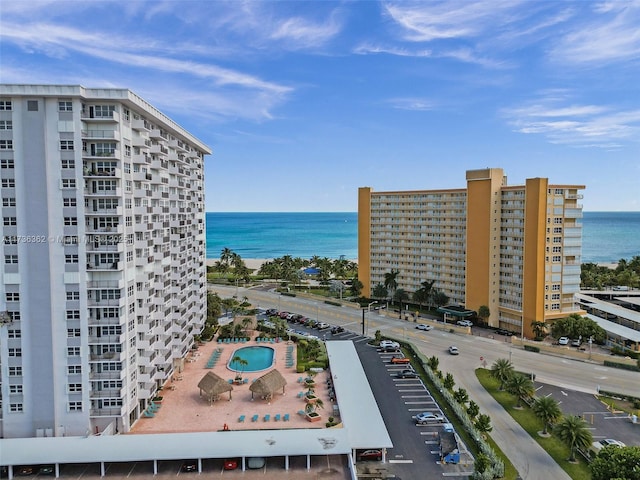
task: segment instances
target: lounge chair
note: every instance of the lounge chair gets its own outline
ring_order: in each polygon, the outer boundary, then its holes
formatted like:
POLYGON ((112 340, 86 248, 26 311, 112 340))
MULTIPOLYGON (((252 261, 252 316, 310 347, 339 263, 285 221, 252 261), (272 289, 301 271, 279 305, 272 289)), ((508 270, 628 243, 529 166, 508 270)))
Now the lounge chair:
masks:
POLYGON ((298 383, 302 383, 303 381, 303 377, 299 377, 297 381, 298 383))
POLYGON ((260 416, 256 414, 254 415, 253 415, 251 420, 253 421, 251 422, 257 422, 259 417, 260 416))
POLYGON ((146 418, 152 418, 156 415, 152 412, 146 411, 143 413, 143 417, 146 418))
POLYGON ((246 379, 243 379, 243 384, 247 384, 249 382, 248 378, 244 378, 246 379))
POLYGON ((306 415, 305 411, 303 410, 299 410, 298 413, 299 415, 304 416, 306 415))
POLYGON ((288 421, 290 420, 290 416, 287 412, 287 414, 284 414, 283 419, 283 421, 288 421))
POLYGON ((265 414, 264 418, 264 422, 269 422, 270 420, 270 414, 265 414))
POLYGON ((279 421, 281 420, 281 416, 280 414, 276 414, 274 418, 274 421, 279 421))
POLYGON ((238 419, 239 424, 240 423, 243 423, 245 420, 245 415, 240 415, 238 419))
POLYGON ((304 396, 304 392, 300 391, 302 392, 300 392, 297 394, 297 398, 302 398, 304 396))
POLYGON ((256 343, 260 343, 261 340, 260 337, 256 337, 256 343))
POLYGON ((234 382, 234 380, 232 379, 228 379, 228 383, 231 384, 235 383, 234 382))

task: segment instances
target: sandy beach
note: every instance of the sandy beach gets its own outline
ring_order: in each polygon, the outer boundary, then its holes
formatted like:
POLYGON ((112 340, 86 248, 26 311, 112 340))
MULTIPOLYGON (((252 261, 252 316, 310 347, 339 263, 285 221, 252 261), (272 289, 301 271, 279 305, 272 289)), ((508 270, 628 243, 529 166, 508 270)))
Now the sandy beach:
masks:
MULTIPOLYGON (((242 258, 242 259, 247 267, 248 268, 256 271, 260 269, 260 268, 264 263, 274 260, 272 259, 268 259, 242 258)), ((209 258, 205 261, 207 266, 212 266, 220 259, 216 258, 209 258)))

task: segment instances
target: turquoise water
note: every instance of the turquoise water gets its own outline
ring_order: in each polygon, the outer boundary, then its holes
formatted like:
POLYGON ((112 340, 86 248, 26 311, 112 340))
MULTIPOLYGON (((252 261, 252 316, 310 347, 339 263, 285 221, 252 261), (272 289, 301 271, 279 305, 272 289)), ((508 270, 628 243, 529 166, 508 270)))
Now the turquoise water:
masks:
MULTIPOLYGON (((218 259, 222 248, 229 248, 244 258, 274 258, 286 255, 308 259, 315 255, 334 259, 343 256, 348 259, 357 259, 357 212, 341 213, 206 213, 207 258, 218 259)), ((617 262, 620 258, 629 259, 635 255, 640 255, 640 212, 584 212, 582 262, 617 262)))
POLYGON ((230 361, 228 367, 230 370, 238 372, 258 372, 272 367, 274 362, 274 348, 263 346, 247 346, 235 350, 231 358, 238 356, 247 361, 248 365, 244 366, 239 364, 238 362, 230 361))

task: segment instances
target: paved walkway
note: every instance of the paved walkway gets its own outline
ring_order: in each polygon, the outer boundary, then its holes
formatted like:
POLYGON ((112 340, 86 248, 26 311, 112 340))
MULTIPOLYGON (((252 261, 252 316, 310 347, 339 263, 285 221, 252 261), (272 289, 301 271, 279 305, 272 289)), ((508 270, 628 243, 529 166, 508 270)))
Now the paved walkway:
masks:
POLYGON ((567 480, 571 478, 555 461, 509 414, 482 386, 478 380, 473 369, 465 367, 453 372, 458 385, 464 387, 470 396, 479 406, 481 412, 490 416, 493 429, 490 435, 517 470, 523 480, 567 480))

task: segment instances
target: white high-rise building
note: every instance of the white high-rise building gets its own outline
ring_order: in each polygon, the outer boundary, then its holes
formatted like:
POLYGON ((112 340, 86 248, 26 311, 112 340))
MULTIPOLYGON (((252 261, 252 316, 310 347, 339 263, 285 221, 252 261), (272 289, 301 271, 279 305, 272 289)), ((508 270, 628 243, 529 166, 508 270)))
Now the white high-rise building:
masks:
POLYGON ((2 228, 0 298, 0 436, 6 438, 128 432, 160 388, 181 366, 184 358, 204 324, 206 309, 205 225, 203 167, 209 148, 136 94, 126 89, 95 89, 63 85, 0 85, 0 192, 2 200, 2 228))

